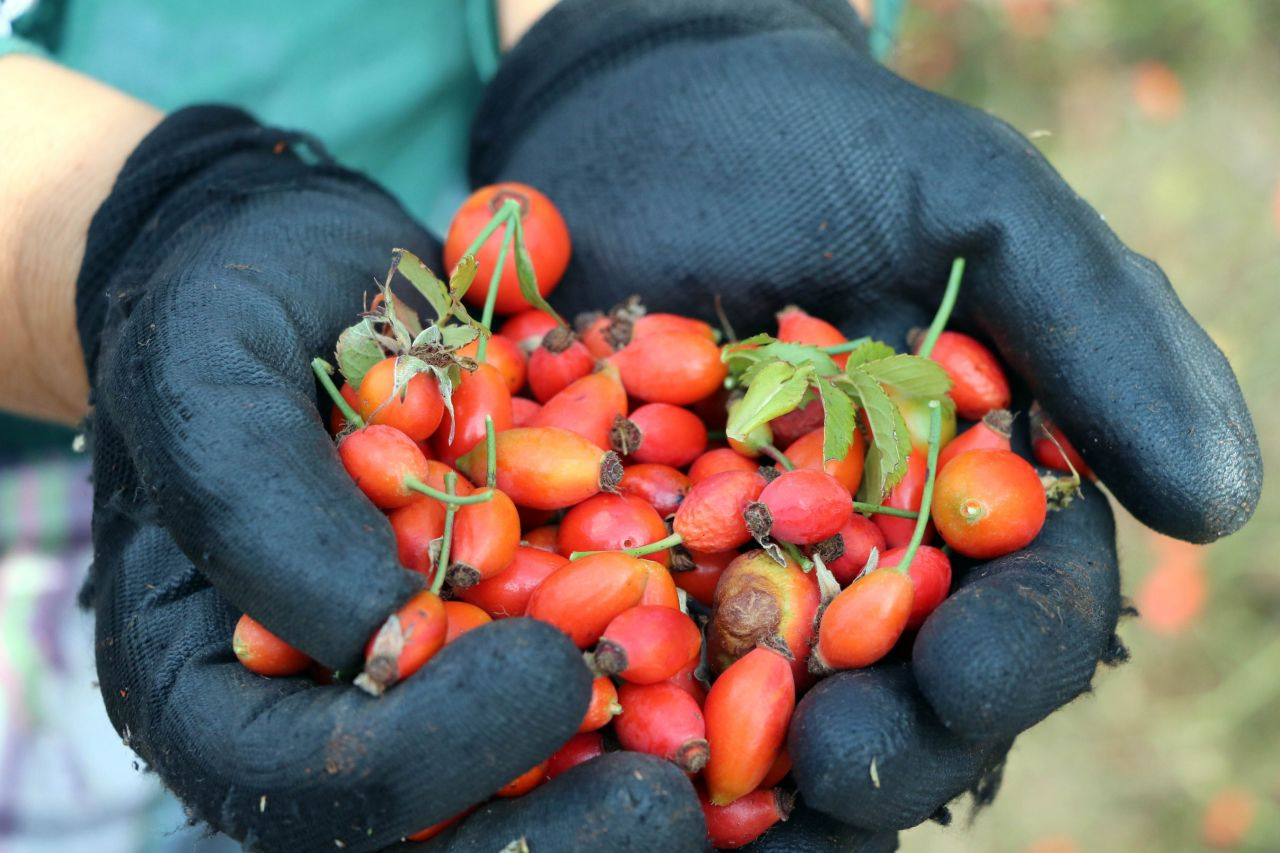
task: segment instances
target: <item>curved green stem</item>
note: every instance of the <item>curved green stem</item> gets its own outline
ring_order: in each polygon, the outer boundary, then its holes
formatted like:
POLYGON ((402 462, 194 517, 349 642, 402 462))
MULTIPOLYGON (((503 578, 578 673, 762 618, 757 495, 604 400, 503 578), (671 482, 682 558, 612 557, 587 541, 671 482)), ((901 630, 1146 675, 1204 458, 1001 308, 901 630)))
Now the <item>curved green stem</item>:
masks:
MULTIPOLYGON (((485 330, 489 330, 492 325, 498 291, 505 264, 506 259, 511 248, 515 230, 508 219, 495 267, 491 275, 489 286, 480 321, 485 330)), ((482 334, 479 340, 476 361, 484 363, 486 359, 489 334, 482 334)), ((514 205, 514 202, 507 202, 514 205)))
MULTIPOLYGON (((443 585, 448 570, 452 536, 457 507, 456 503, 450 502, 447 506, 441 543, 435 574, 430 592, 438 595, 443 585)), ((444 481, 446 488, 446 497, 455 497, 457 475, 451 471, 444 475, 444 481)))
POLYGON ((331 373, 333 368, 322 358, 316 357, 312 362, 312 367, 321 384, 349 423, 358 428, 363 428, 365 424, 362 418, 350 405, 342 395, 332 380, 331 373))
POLYGON ((935 480, 941 428, 941 416, 940 405, 937 400, 929 400, 930 418, 929 447, 927 461, 927 475, 922 494, 919 514, 913 534, 903 558, 895 568, 900 572, 907 573, 917 551, 922 543, 929 520, 935 480))
POLYGON ((854 500, 853 505, 855 511, 863 513, 878 514, 915 520, 919 517, 919 513, 914 511, 879 505, 862 502, 854 500))
POLYGON ((787 554, 801 567, 803 571, 808 572, 814 568, 813 561, 806 557, 794 543, 778 540, 778 543, 787 554))
POLYGON ((856 349, 869 342, 872 339, 864 336, 841 344, 822 347, 818 348, 820 351, 829 355, 836 355, 851 352, 856 349))
POLYGON ((947 323, 954 307, 965 268, 965 258, 957 257, 953 262, 950 275, 942 301, 917 354, 921 357, 928 358, 947 323))
POLYGON ((772 444, 767 443, 760 446, 760 451, 771 458, 786 471, 791 471, 795 470, 795 466, 786 455, 772 444))
POLYGON ((507 199, 489 222, 468 247, 463 256, 475 254, 499 226, 513 215, 519 215, 519 203, 513 199, 507 199))
POLYGON ((676 546, 683 542, 683 538, 677 533, 673 533, 665 538, 650 544, 620 551, 575 551, 570 554, 569 559, 574 560, 591 555, 603 553, 620 553, 635 557, 640 557, 676 546))
MULTIPOLYGON (((450 506, 475 504, 487 502, 493 498, 492 492, 478 495, 460 496, 452 492, 443 492, 430 486, 411 475, 406 475, 404 482, 406 487, 445 503, 450 506)), ((450 475, 446 473, 446 479, 450 475)))
POLYGON ((487 415, 485 420, 486 440, 486 488, 491 489, 496 488, 496 435, 492 416, 487 415))

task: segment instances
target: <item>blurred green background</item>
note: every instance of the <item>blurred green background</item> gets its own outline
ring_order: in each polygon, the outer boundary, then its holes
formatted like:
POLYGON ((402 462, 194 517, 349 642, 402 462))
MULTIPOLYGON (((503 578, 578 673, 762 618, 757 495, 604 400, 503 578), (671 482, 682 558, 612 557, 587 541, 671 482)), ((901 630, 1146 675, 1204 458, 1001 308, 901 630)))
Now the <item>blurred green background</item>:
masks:
MULTIPOLYGON (((1098 209, 1127 244, 1161 264, 1184 302, 1232 360, 1252 411, 1269 473, 1280 471, 1280 333, 1273 327, 1280 315, 1280 0, 909 0, 891 66, 917 83, 989 110, 1028 134, 1080 194, 1098 209)), ((1238 850, 1280 851, 1280 578, 1273 549, 1280 548, 1280 505, 1272 488, 1245 531, 1201 549, 1155 536, 1117 508, 1124 589, 1143 613, 1120 628, 1134 659, 1120 670, 1099 670, 1094 690, 1021 737, 1011 753, 1002 793, 970 826, 968 808, 961 804, 951 829, 930 824, 902 835, 907 853, 1238 850)))

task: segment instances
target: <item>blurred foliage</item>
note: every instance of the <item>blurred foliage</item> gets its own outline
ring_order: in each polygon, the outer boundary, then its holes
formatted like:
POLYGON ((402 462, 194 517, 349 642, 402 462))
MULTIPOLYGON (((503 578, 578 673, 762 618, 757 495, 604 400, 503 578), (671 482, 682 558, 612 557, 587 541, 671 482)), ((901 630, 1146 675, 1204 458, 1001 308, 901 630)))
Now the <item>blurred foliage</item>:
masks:
MULTIPOLYGON (((1076 191, 1098 209, 1126 243, 1161 264, 1187 307, 1228 354, 1241 380, 1271 472, 1280 471, 1280 335, 1273 330, 1280 304, 1280 0, 910 0, 892 66, 921 85, 989 110, 1030 136, 1076 191)), ((1280 548, 1280 510, 1272 488, 1245 531, 1202 549, 1152 535, 1118 509, 1124 589, 1148 612, 1120 628, 1134 659, 1118 671, 1099 671, 1095 690, 1020 738, 1011 755, 1001 796, 969 826, 964 806, 951 829, 929 825, 902 835, 907 853, 978 851, 1033 853, 1148 850, 1280 851, 1280 576, 1274 555, 1280 548)))

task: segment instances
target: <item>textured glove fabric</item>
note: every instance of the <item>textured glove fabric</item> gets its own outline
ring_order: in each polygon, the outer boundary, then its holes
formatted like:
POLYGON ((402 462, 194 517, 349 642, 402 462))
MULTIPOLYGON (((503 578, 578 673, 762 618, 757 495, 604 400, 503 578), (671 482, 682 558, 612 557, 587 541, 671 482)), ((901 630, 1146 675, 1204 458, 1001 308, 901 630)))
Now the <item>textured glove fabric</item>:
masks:
MULTIPOLYGON (((230 638, 240 611, 250 611, 271 630, 331 667, 351 665, 388 614, 421 585, 418 577, 399 567, 389 524, 349 482, 319 416, 310 359, 327 353, 387 268, 392 247, 405 246, 438 265, 439 246, 383 192, 354 173, 294 152, 300 138, 261 127, 238 110, 195 108, 168 117, 135 151, 92 225, 78 292, 80 330, 95 390, 89 433, 94 460, 94 562, 85 596, 96 612, 98 675, 110 718, 123 737, 199 819, 259 850, 375 850, 460 812, 546 758, 575 732, 589 700, 591 677, 576 649, 559 630, 526 619, 509 620, 466 635, 440 652, 422 671, 376 699, 342 683, 321 687, 303 678, 264 679, 245 670, 232 655, 230 638)), ((634 845, 664 846, 670 831, 643 809, 606 826, 634 845)), ((686 780, 654 772, 644 786, 654 802, 697 804, 686 780)), ((565 809, 584 808, 581 792, 557 780, 538 795, 545 804, 567 790, 565 809)), ((496 849, 482 829, 468 832, 482 849, 496 849)), ((683 825, 683 836, 701 837, 700 817, 696 826, 683 825)))
MULTIPOLYGON (((1129 510, 1158 531, 1202 543, 1238 529, 1252 514, 1261 488, 1261 461, 1253 426, 1228 363, 1181 305, 1158 267, 1126 248, 1024 137, 982 112, 920 90, 875 63, 866 52, 864 30, 845 0, 563 0, 517 45, 490 86, 473 131, 472 182, 525 181, 545 191, 564 214, 574 239, 574 257, 556 298, 567 312, 600 309, 638 292, 652 308, 712 317, 714 295, 742 335, 773 328, 772 313, 791 302, 836 323, 850 336, 871 334, 903 348, 908 328, 926 325, 937 308, 953 257, 965 256, 969 266, 952 325, 989 341, 1129 510)), ((918 824, 963 790, 990 797, 1012 737, 1087 689, 1099 661, 1117 658, 1118 585, 1112 514, 1102 493, 1086 487, 1083 499, 1051 516, 1040 538, 1021 554, 957 572, 959 590, 920 631, 909 669, 891 665, 828 679, 802 700, 789 740, 802 800, 813 809, 871 831, 918 824)))
POLYGON ((527 180, 545 190, 563 211, 574 239, 574 258, 562 289, 566 308, 598 308, 608 300, 642 292, 651 307, 712 315, 712 294, 721 294, 729 317, 747 331, 771 327, 773 310, 794 302, 859 333, 891 334, 896 343, 910 326, 926 324, 938 303, 952 257, 964 255, 970 266, 953 325, 991 340, 1130 512, 1160 532, 1203 543, 1235 530, 1253 513, 1261 487, 1261 460, 1252 423, 1225 357, 1185 311, 1158 267, 1124 247, 1094 210, 1071 191, 1030 142, 985 113, 917 89, 870 59, 856 17, 844 0, 666 0, 609 2, 566 0, 524 38, 489 88, 474 134, 472 181, 527 180))

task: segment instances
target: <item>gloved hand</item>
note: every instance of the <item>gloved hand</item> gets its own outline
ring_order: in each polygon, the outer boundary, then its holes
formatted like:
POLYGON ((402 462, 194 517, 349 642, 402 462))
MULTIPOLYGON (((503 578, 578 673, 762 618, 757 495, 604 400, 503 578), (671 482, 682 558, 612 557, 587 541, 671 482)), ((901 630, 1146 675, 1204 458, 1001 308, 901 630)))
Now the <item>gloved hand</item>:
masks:
MULTIPOLYGON (((772 313, 790 302, 837 323, 848 335, 872 334, 903 348, 905 331, 926 324, 938 306, 952 257, 966 256, 969 268, 952 325, 985 338, 1058 423, 1115 496, 1146 525, 1185 540, 1204 543, 1236 530, 1251 516, 1261 490, 1261 461, 1252 423, 1227 360, 1185 311, 1157 266, 1127 249, 1026 140, 1006 125, 979 111, 920 90, 878 65, 867 52, 865 31, 845 0, 564 0, 522 39, 490 85, 473 133, 472 181, 526 181, 547 193, 564 214, 574 241, 573 261, 557 295, 565 311, 599 308, 638 292, 650 308, 711 317, 715 293, 740 333, 773 329, 772 313)), ((801 702, 788 740, 801 795, 808 806, 865 829, 893 830, 919 823, 963 790, 989 796, 1011 738, 1089 688, 1098 660, 1119 655, 1113 636, 1120 604, 1112 516, 1102 493, 1086 485, 1083 500, 1051 516, 1040 538, 1022 552, 958 573, 957 589, 917 635, 911 667, 888 665, 826 679, 801 702)))
MULTIPOLYGON (((346 684, 320 687, 303 678, 263 679, 242 668, 230 650, 231 631, 241 609, 330 668, 358 666, 364 645, 391 612, 420 586, 419 577, 399 566, 389 525, 346 476, 320 417, 310 360, 331 353, 338 332, 353 320, 399 245, 439 266, 440 245, 381 190, 358 175, 295 153, 307 143, 296 135, 262 128, 240 111, 196 107, 168 117, 134 152, 92 225, 78 287, 77 318, 96 404, 88 425, 95 488, 94 563, 85 596, 96 612, 98 673, 108 712, 119 733, 186 804, 193 818, 263 850, 376 850, 476 803, 556 750, 576 729, 587 706, 591 678, 572 642, 548 625, 522 619, 503 622, 452 643, 421 671, 377 700, 346 684)), ((673 765, 643 756, 617 757, 590 794, 628 803, 592 836, 607 848, 700 850, 703 829, 691 785, 673 765)), ((568 773, 538 795, 571 811, 585 795, 568 773)), ((542 829, 548 849, 583 849, 564 824, 542 829)), ((473 830, 483 849, 497 850, 513 839, 473 830)))

